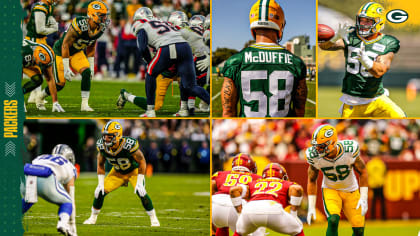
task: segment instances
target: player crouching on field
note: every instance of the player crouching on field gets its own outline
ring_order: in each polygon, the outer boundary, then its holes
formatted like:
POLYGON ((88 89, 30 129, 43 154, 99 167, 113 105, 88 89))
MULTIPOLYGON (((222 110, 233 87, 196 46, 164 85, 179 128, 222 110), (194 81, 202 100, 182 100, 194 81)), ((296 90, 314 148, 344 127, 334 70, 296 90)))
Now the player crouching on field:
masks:
POLYGON ((301 203, 303 196, 303 188, 299 185, 293 182, 288 181, 287 173, 284 167, 277 163, 270 163, 264 168, 261 179, 254 180, 246 185, 240 185, 230 188, 230 194, 232 203, 235 208, 240 214, 239 218, 236 225, 236 231, 234 236, 246 235, 253 232, 259 227, 266 227, 277 232, 285 234, 302 236, 304 235, 302 222, 297 218, 297 210, 301 203), (283 209, 290 204, 292 212, 288 213, 283 209), (242 204, 243 197, 249 201, 244 207, 242 204))
POLYGON ((53 148, 51 156, 48 154, 39 156, 31 162, 33 164, 25 164, 24 171, 26 182, 25 187, 21 190, 24 197, 22 200, 22 213, 27 212, 38 200, 37 196, 39 196, 46 200, 59 206, 58 214, 59 216, 59 220, 57 224, 57 231, 63 234, 73 236, 77 235, 75 216, 75 202, 74 198, 75 192, 74 183, 77 176, 77 172, 74 166, 75 162, 75 157, 73 151, 68 145, 62 144, 58 144, 53 148))

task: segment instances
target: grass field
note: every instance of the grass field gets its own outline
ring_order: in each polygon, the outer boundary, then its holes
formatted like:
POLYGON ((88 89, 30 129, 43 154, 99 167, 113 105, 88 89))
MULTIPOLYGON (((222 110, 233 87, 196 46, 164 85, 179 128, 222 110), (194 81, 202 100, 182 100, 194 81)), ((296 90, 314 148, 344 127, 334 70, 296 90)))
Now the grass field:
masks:
MULTIPOLYGON (((341 103, 339 99, 342 95, 341 91, 341 87, 335 87, 320 86, 318 89, 318 104, 319 102, 318 111, 318 117, 340 117, 339 110, 341 103)), ((406 101, 406 93, 404 88, 387 88, 390 93, 390 98, 406 113, 408 117, 420 117, 420 109, 418 109, 420 103, 420 99, 419 95, 414 101, 410 102, 406 101)))
MULTIPOLYGON (((222 117, 222 110, 220 93, 223 82, 223 77, 219 77, 215 75, 213 75, 212 84, 212 116, 215 117, 222 117)), ((315 82, 307 82, 308 90, 308 99, 306 104, 305 113, 305 117, 315 117, 316 113, 316 104, 315 106, 316 98, 316 86, 315 82)))
MULTIPOLYGON (((63 113, 51 113, 52 103, 51 97, 47 97, 46 111, 39 111, 34 104, 26 104, 27 111, 26 116, 29 117, 111 117, 137 117, 145 112, 144 110, 129 102, 127 102, 123 110, 118 110, 116 107, 116 102, 121 88, 125 88, 128 91, 136 95, 145 97, 145 83, 136 81, 117 81, 92 81, 89 105, 96 111, 92 112, 80 112, 81 97, 80 94, 81 81, 77 81, 67 82, 65 88, 58 93, 58 99, 63 108, 67 112, 63 113)), ((159 117, 170 117, 178 111, 180 98, 178 85, 177 82, 174 86, 173 91, 174 95, 172 97, 172 90, 170 86, 165 97, 164 106, 155 114, 159 117)), ((196 112, 194 117, 208 117, 209 113, 200 113, 196 112)), ((29 93, 25 95, 25 102, 30 94, 29 93)), ((43 87, 47 86, 45 81, 44 81, 43 87)), ((23 80, 24 84, 27 80, 23 80)))
MULTIPOLYGON (((150 220, 141 204, 140 199, 135 195, 132 187, 122 187, 111 193, 105 199, 104 204, 96 225, 83 225, 83 221, 89 217, 93 200, 93 194, 97 184, 97 178, 96 173, 83 173, 76 181, 76 218, 78 235, 149 235, 209 235, 210 229, 210 212, 209 179, 208 175, 190 175, 158 174, 146 179, 146 189, 152 199, 161 227, 150 227, 150 220)), ((57 214, 58 207, 40 199, 25 215, 23 222, 25 235, 47 235, 56 234, 57 214)))

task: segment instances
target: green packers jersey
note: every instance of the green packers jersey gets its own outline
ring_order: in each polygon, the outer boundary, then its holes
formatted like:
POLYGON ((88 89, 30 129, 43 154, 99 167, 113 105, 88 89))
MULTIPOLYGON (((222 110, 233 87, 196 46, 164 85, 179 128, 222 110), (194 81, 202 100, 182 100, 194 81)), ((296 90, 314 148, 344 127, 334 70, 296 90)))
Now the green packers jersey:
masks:
MULTIPOLYGON (((37 65, 34 60, 33 57, 33 52, 37 46, 41 46, 42 47, 50 54, 49 56, 50 58, 54 58, 54 56, 51 50, 46 46, 45 45, 36 43, 26 39, 24 39, 22 45, 21 51, 22 61, 23 68, 26 68, 31 67, 37 65)), ((41 64, 38 65, 43 71, 46 66, 52 65, 52 61, 49 65, 45 65, 41 64)))
POLYGON ((46 16, 45 20, 45 24, 47 24, 49 16, 53 16, 53 6, 49 6, 46 4, 42 2, 39 2, 35 3, 33 7, 32 7, 30 19, 26 27, 27 31, 27 35, 26 36, 36 41, 32 38, 42 38, 46 36, 47 35, 38 34, 36 33, 35 18, 35 12, 41 12, 45 14, 46 16))
POLYGON ((123 136, 119 147, 116 151, 112 151, 103 144, 102 138, 98 140, 96 144, 98 150, 105 159, 111 164, 112 164, 114 169, 119 173, 123 174, 127 174, 134 170, 134 169, 139 167, 138 162, 131 155, 139 149, 139 144, 137 140, 133 138, 123 136))
MULTIPOLYGON (((99 37, 101 37, 104 32, 106 28, 105 26, 100 26, 100 28, 93 32, 89 31, 88 17, 77 17, 72 20, 71 26, 77 34, 77 38, 74 43, 70 46, 69 50, 70 56, 71 56, 78 52, 83 50, 87 47, 93 45, 99 37)), ((61 57, 61 50, 64 39, 67 33, 67 30, 58 41, 56 41, 53 48, 55 54, 61 57)))
POLYGON ((233 80, 238 92, 238 99, 240 103, 240 117, 276 117, 295 116, 292 107, 292 97, 298 81, 306 78, 306 67, 304 63, 301 59, 279 45, 269 44, 255 44, 228 58, 222 71, 224 76, 233 80))
MULTIPOLYGON (((383 78, 376 78, 366 70, 366 68, 356 58, 360 51, 360 46, 362 41, 357 34, 356 30, 348 35, 349 43, 345 43, 344 55, 346 62, 346 71, 343 83, 342 92, 352 96, 364 98, 372 98, 380 96, 384 93, 383 82, 383 78)), ((388 35, 381 35, 371 41, 364 41, 366 55, 374 61, 378 56, 386 54, 390 52, 397 53, 400 47, 399 40, 392 36, 388 35)))

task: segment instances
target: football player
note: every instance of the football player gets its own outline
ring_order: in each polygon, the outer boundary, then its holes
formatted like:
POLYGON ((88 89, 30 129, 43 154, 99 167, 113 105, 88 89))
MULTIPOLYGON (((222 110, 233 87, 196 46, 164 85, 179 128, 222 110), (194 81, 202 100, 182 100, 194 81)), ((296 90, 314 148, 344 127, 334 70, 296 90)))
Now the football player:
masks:
MULTIPOLYGON (((109 10, 107 4, 99 0, 95 0, 88 5, 87 16, 81 16, 73 19, 71 25, 58 41, 55 43, 53 48, 56 56, 54 65, 57 88, 57 92, 64 88, 67 79, 70 81, 75 75, 73 71, 80 73, 82 77, 81 88, 81 96, 82 100, 81 105, 81 111, 93 111, 88 102, 90 94, 91 82, 94 71, 94 59, 96 44, 96 40, 103 34, 110 22, 109 18, 109 10), (86 50, 86 54, 85 56, 84 50, 86 50)), ((42 92, 41 97, 45 97, 49 95, 49 90, 46 89, 42 92)))
MULTIPOLYGON (((146 78, 147 111, 142 117, 156 117, 155 110, 156 77, 160 74, 174 65, 181 78, 180 88, 181 92, 181 110, 187 109, 187 101, 189 96, 197 96, 209 104, 210 100, 209 93, 196 83, 192 52, 190 47, 177 28, 171 24, 157 19, 145 17, 141 14, 135 14, 133 18, 134 22, 133 27, 133 33, 137 38, 138 48, 142 57, 148 62, 148 68, 146 78), (148 46, 156 49, 158 51, 152 60, 148 46)), ((154 14, 148 9, 150 15, 154 14)), ((136 11, 144 10, 141 8, 136 11)))
POLYGON ((308 211, 307 220, 310 225, 312 217, 316 220, 316 210, 317 178, 320 170, 323 172, 322 188, 322 193, 325 212, 328 222, 327 236, 338 235, 338 226, 340 218, 340 214, 342 210, 353 227, 353 236, 360 236, 364 234, 365 215, 368 209, 368 175, 364 162, 359 155, 359 146, 357 142, 353 140, 344 140, 338 141, 336 129, 330 125, 322 125, 317 127, 312 136, 312 146, 305 151, 306 159, 309 164, 308 171, 308 183, 307 187, 308 197, 308 211), (360 192, 356 177, 353 169, 359 173, 360 177, 360 192))
MULTIPOLYGON (((52 50, 48 45, 44 44, 39 44, 26 39, 24 39, 22 46, 21 53, 23 61, 23 73, 27 75, 31 79, 22 86, 23 94, 33 91, 37 86, 42 84, 42 75, 44 75, 48 84, 53 101, 52 112, 65 112, 64 110, 58 102, 57 94, 53 72, 54 54, 52 50)), ((38 100, 38 96, 36 102, 36 107, 40 110, 46 110, 43 100, 38 100)))
POLYGON ((297 210, 301 203, 303 196, 303 188, 298 184, 289 181, 285 168, 281 165, 277 163, 270 163, 264 168, 261 179, 254 180, 246 185, 240 185, 230 188, 230 195, 232 203, 235 208, 240 214, 239 218, 236 225, 236 231, 234 235, 247 235, 257 229, 257 227, 266 227, 283 234, 304 236, 302 223, 297 216, 297 210), (283 209, 290 204, 291 206, 291 214, 288 213, 283 209), (243 207, 242 198, 248 199, 250 201, 243 207))
POLYGON ((138 141, 130 137, 122 136, 123 128, 119 122, 114 121, 110 121, 102 128, 102 138, 96 142, 98 152, 97 159, 97 163, 98 185, 94 193, 94 199, 90 218, 84 221, 84 224, 96 224, 97 218, 102 207, 105 196, 109 193, 130 182, 134 189, 134 193, 140 198, 143 206, 150 218, 152 227, 159 227, 160 225, 151 199, 147 193, 145 187, 145 180, 144 176, 146 169, 146 162, 143 154, 140 150, 138 141), (105 178, 105 162, 107 161, 113 166, 111 170, 105 178))
MULTIPOLYGON (((27 33, 25 39, 30 40, 39 44, 48 45, 46 41, 47 35, 54 33, 58 31, 58 24, 55 19, 53 15, 54 7, 57 3, 58 0, 40 0, 34 4, 31 10, 30 17, 29 21, 26 27, 27 33)), ((29 77, 32 79, 25 85, 31 88, 31 93, 28 102, 36 102, 36 93, 41 91, 42 80, 39 78, 35 78, 29 77)))
POLYGON ((346 70, 343 82, 342 90, 343 94, 340 100, 343 104, 340 110, 342 118, 355 117, 376 117, 401 118, 406 116, 404 112, 388 97, 388 93, 383 86, 383 75, 390 69, 391 63, 400 46, 399 40, 392 36, 381 33, 384 27, 386 21, 385 10, 380 4, 374 2, 370 2, 363 5, 358 12, 356 16, 356 27, 351 27, 346 24, 339 24, 338 29, 333 38, 328 41, 319 44, 321 49, 330 51, 343 50, 346 62, 346 70))
POLYGON ((302 60, 278 44, 282 38, 285 25, 285 18, 284 13, 281 7, 276 1, 258 0, 252 7, 249 15, 251 32, 257 43, 244 49, 240 52, 232 56, 226 61, 222 72, 225 78, 222 87, 221 96, 223 111, 223 117, 280 117, 293 116, 303 117, 305 112, 305 107, 307 95, 306 78, 306 66, 302 60), (237 105, 239 101, 240 109, 237 113, 237 105))
POLYGON ((38 195, 47 201, 57 205, 59 208, 58 212, 59 218, 57 225, 57 231, 65 235, 77 235, 75 216, 76 212, 75 201, 74 195, 75 191, 74 183, 77 176, 77 172, 74 166, 75 162, 75 157, 72 149, 67 144, 58 144, 53 149, 51 154, 40 155, 32 161, 32 164, 26 164, 24 167, 24 172, 26 181, 25 186, 22 190, 22 194, 24 197, 22 200, 22 213, 27 212, 38 200, 38 195))
POLYGON ((232 163, 232 171, 222 171, 215 173, 212 177, 212 223, 217 227, 216 236, 229 235, 229 227, 234 232, 236 228, 236 224, 238 217, 238 215, 234 208, 230 199, 229 192, 230 188, 239 184, 247 184, 255 179, 259 179, 262 177, 256 174, 257 170, 256 164, 252 157, 244 153, 240 153, 233 158, 232 163))

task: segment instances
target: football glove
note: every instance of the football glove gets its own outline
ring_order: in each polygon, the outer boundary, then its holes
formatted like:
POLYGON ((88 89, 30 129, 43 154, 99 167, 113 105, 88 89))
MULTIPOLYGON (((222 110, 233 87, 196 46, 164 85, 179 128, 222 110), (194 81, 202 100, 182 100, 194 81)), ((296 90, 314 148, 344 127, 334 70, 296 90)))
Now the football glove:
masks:
POLYGON ((55 102, 53 103, 52 112, 65 112, 65 111, 58 102, 55 102))
POLYGON ((64 75, 65 79, 69 81, 73 80, 72 79, 75 75, 70 68, 69 62, 69 58, 63 58, 64 75))
POLYGON ((356 210, 360 208, 361 206, 361 215, 363 216, 367 213, 368 207, 367 198, 368 200, 368 187, 360 187, 360 198, 357 204, 356 210))
POLYGON ((206 68, 208 68, 210 63, 210 59, 209 55, 206 54, 205 56, 206 56, 205 58, 199 61, 197 61, 197 67, 200 71, 204 71, 208 69, 206 68))
POLYGON ((308 198, 308 208, 307 221, 310 226, 311 224, 312 217, 313 215, 313 219, 316 220, 316 211, 315 207, 316 203, 316 195, 309 195, 308 198))
POLYGON ((340 22, 337 31, 335 33, 334 37, 329 40, 333 43, 336 43, 339 39, 343 39, 347 44, 349 44, 348 37, 348 33, 352 31, 350 28, 350 25, 346 23, 343 24, 343 26, 340 22))
POLYGON ((137 193, 141 196, 139 197, 144 197, 147 193, 145 187, 144 175, 142 174, 138 174, 137 181, 137 182, 134 193, 136 194, 137 193))
POLYGON ((104 191, 104 180, 105 176, 103 174, 99 174, 101 175, 98 175, 98 185, 96 189, 95 190, 95 194, 94 192, 95 198, 98 198, 101 191, 103 196, 105 192, 104 191))
POLYGON ((373 65, 373 60, 368 57, 365 51, 365 46, 363 42, 362 41, 360 46, 360 50, 359 54, 356 57, 364 67, 368 70, 372 69, 373 65))

